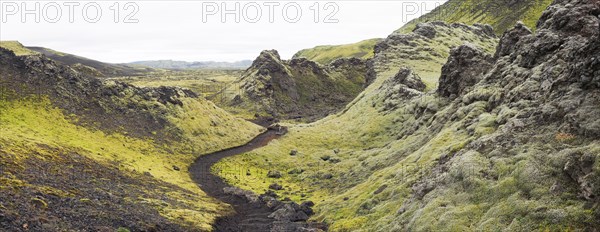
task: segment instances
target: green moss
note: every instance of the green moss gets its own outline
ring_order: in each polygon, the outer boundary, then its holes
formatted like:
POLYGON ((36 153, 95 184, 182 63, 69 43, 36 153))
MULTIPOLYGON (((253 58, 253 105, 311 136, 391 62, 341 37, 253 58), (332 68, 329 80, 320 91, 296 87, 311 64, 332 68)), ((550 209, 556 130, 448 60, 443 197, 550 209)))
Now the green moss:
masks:
MULTIPOLYGON (((93 130, 72 124, 71 117, 65 116, 60 109, 56 108, 46 99, 35 101, 25 99, 11 102, 4 101, 0 102, 0 121, 3 126, 0 128, 2 149, 12 156, 6 157, 18 168, 30 153, 38 154, 38 159, 61 159, 58 154, 39 148, 38 144, 75 150, 79 153, 108 166, 116 164, 119 169, 134 176, 148 173, 158 180, 173 184, 188 192, 171 192, 169 197, 179 200, 180 204, 154 205, 162 215, 179 223, 204 230, 208 230, 218 211, 227 212, 227 208, 205 195, 191 179, 187 172, 172 170, 174 165, 186 170, 198 154, 222 149, 226 147, 244 143, 260 132, 259 127, 232 117, 213 105, 184 98, 185 107, 176 112, 171 119, 175 125, 185 128, 187 133, 191 130, 202 130, 208 128, 203 134, 196 137, 186 134, 195 145, 185 143, 173 146, 189 146, 195 150, 195 154, 174 152, 163 145, 158 145, 150 140, 129 137, 120 133, 107 134, 98 130, 93 130), (209 126, 211 120, 217 122, 220 126, 209 126), (195 197, 188 197, 191 192, 195 197), (221 137, 214 135, 221 133, 221 137), (198 120, 190 119, 194 117, 198 120)), ((2 188, 17 188, 29 186, 38 188, 40 192, 61 197, 70 197, 72 193, 45 186, 31 185, 17 179, 6 178, 6 175, 0 178, 2 188)))
POLYGON ((31 202, 32 204, 42 209, 47 209, 48 207, 48 203, 45 201, 37 197, 33 198, 32 197, 31 202))
POLYGON ((120 227, 115 231, 118 232, 130 232, 130 230, 126 228, 122 227, 120 227))
POLYGON ((500 35, 505 31, 513 27, 517 21, 523 21, 525 25, 530 28, 535 29, 537 21, 543 12, 552 2, 551 0, 532 0, 516 2, 511 5, 504 3, 499 3, 488 0, 484 1, 470 0, 450 0, 432 11, 408 23, 401 28, 396 32, 405 33, 409 33, 415 28, 417 24, 422 22, 441 21, 449 23, 464 23, 470 25, 476 23, 485 24, 489 24, 494 27, 496 34, 500 35))
POLYGON ((328 64, 334 60, 340 58, 347 58, 352 57, 366 59, 373 57, 373 52, 375 44, 381 40, 379 39, 370 39, 351 44, 339 45, 327 45, 319 46, 309 49, 305 49, 298 52, 292 57, 297 58, 306 58, 313 61, 323 64, 328 64))
POLYGON ((29 55, 38 54, 38 53, 24 47, 20 42, 16 41, 0 41, 0 47, 13 51, 16 54, 14 55, 20 56, 29 55))

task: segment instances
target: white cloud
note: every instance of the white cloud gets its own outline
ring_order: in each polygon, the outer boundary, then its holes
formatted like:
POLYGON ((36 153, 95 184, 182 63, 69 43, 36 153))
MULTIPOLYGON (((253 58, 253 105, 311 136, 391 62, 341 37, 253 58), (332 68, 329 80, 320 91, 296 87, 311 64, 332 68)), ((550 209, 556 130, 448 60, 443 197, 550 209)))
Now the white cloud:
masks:
MULTIPOLYGON (((268 22, 268 9, 263 2, 255 2, 262 7, 262 19, 256 23, 245 22, 241 16, 241 23, 234 22, 234 16, 228 14, 226 23, 221 22, 220 14, 207 15, 204 23, 202 6, 214 5, 207 1, 135 1, 135 6, 139 6, 139 12, 134 17, 139 23, 126 24, 122 22, 124 18, 134 8, 123 9, 125 2, 119 2, 119 23, 113 22, 115 12, 110 7, 114 5, 115 1, 97 1, 102 10, 102 15, 98 23, 89 23, 84 19, 82 9, 84 5, 91 2, 79 2, 79 6, 75 7, 73 24, 68 21, 68 9, 63 2, 56 2, 61 7, 62 17, 58 23, 48 23, 48 18, 54 18, 54 5, 48 7, 49 1, 40 1, 40 23, 34 22, 34 14, 26 15, 26 23, 21 22, 22 2, 14 1, 1 1, 3 21, 0 21, 0 40, 18 40, 29 46, 42 46, 107 62, 128 62, 140 60, 168 59, 194 61, 203 60, 232 61, 254 58, 263 49, 277 49, 284 58, 289 58, 298 50, 324 44, 340 44, 351 43, 370 38, 382 38, 403 25, 405 18, 412 19, 445 1, 421 1, 331 1, 336 4, 323 9, 327 1, 300 1, 295 2, 302 7, 302 16, 297 23, 288 23, 282 15, 282 7, 290 1, 279 1, 279 6, 275 8, 274 23, 268 22), (322 23, 324 17, 333 11, 335 5, 340 9, 333 17, 339 23, 322 23), (312 22, 315 12, 309 9, 317 2, 320 6, 319 23, 312 22), (413 13, 409 5, 416 5, 423 7, 425 3, 428 8, 413 13), (20 10, 11 15, 12 7, 16 4, 20 10)), ((238 1, 241 10, 244 5, 255 4, 248 1, 238 1)), ((35 7, 35 2, 28 1, 26 7, 31 10, 35 7)), ((88 12, 91 19, 94 15, 94 7, 89 7, 88 12)), ((235 2, 226 1, 227 6, 233 9, 235 2)), ((254 16, 253 7, 248 7, 250 13, 254 16)), ((220 7, 223 2, 213 2, 220 7)), ((288 12, 293 13, 293 7, 288 12)))

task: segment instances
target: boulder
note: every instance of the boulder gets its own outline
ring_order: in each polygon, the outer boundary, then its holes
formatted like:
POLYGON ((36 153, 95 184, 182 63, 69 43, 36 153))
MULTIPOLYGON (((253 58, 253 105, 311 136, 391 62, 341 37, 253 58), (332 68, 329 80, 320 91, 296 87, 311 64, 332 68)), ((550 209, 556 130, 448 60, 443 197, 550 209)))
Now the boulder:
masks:
POLYGON ((432 39, 434 38, 436 34, 436 30, 435 29, 431 24, 425 23, 418 23, 413 31, 413 33, 432 39))
POLYGON ((297 209, 291 204, 286 204, 268 216, 270 217, 268 218, 272 218, 279 221, 287 221, 292 222, 305 221, 309 219, 308 215, 306 215, 306 213, 301 210, 297 209))
POLYGON ((281 178, 282 176, 280 172, 275 170, 270 170, 269 172, 268 170, 267 177, 272 178, 281 178))
POLYGON ((283 188, 280 184, 274 183, 273 183, 269 185, 269 189, 276 190, 282 190, 283 188))
POLYGON ((420 91, 424 91, 426 87, 426 86, 419 76, 410 69, 406 68, 401 68, 391 80, 394 84, 403 84, 410 88, 420 91))
POLYGON ((508 55, 514 52, 515 46, 518 42, 523 36, 531 35, 532 31, 528 28, 521 22, 518 22, 512 29, 507 31, 503 34, 497 47, 496 52, 494 56, 496 59, 500 57, 508 55))
POLYGON ((465 44, 451 50, 451 53, 447 63, 442 68, 442 73, 439 82, 437 93, 444 97, 455 98, 466 92, 469 88, 474 85, 482 79, 483 74, 490 70, 494 62, 493 58, 489 55, 469 44, 465 44))

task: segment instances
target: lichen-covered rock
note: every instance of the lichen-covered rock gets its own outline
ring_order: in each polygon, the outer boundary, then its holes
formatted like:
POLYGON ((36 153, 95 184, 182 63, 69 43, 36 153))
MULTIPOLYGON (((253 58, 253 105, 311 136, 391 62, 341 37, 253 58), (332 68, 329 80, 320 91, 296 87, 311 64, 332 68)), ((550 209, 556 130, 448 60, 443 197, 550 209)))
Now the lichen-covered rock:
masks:
POLYGON ((283 185, 282 187, 281 185, 276 183, 273 183, 269 185, 269 189, 276 190, 281 190, 283 189, 283 185))
POLYGON ((332 61, 328 66, 335 69, 344 68, 348 68, 365 66, 366 62, 366 60, 361 59, 352 57, 350 58, 339 58, 332 61))
MULTIPOLYGON (((565 131, 588 136, 600 135, 600 119, 593 115, 599 114, 600 110, 592 106, 598 103, 600 96, 597 90, 600 84, 600 20, 597 16, 600 12, 600 6, 597 1, 576 1, 558 1, 545 12, 538 23, 538 31, 531 35, 521 35, 509 54, 500 57, 495 68, 485 77, 487 81, 504 90, 499 94, 504 95, 497 104, 506 104, 528 100, 529 104, 514 104, 516 111, 532 111, 527 115, 538 115, 531 117, 531 121, 546 122, 561 122, 560 129, 565 131)), ((509 31, 501 41, 510 41, 512 36, 509 31)))
POLYGON ((442 73, 439 82, 437 93, 445 97, 454 98, 462 94, 475 84, 482 79, 482 75, 492 67, 493 62, 493 58, 489 55, 468 44, 466 44, 453 49, 447 63, 442 68, 442 73))
POLYGON ((381 94, 383 99, 384 106, 383 110, 389 110, 396 109, 401 103, 403 101, 422 95, 426 87, 419 76, 410 69, 402 67, 398 72, 398 73, 391 78, 385 81, 380 88, 381 94))
MULTIPOLYGON (((491 53, 493 48, 496 44, 498 39, 494 34, 489 25, 479 25, 469 26, 462 24, 447 24, 443 22, 435 21, 433 22, 421 23, 412 33, 404 34, 396 32, 391 34, 386 38, 377 43, 374 49, 375 56, 367 62, 368 70, 366 76, 366 84, 373 84, 377 79, 381 79, 385 80, 394 76, 401 67, 410 67, 415 72, 424 78, 432 72, 439 72, 443 64, 447 62, 450 49, 467 43, 471 43, 480 50, 491 53)), ((434 87, 430 82, 426 84, 431 86, 434 87)))
POLYGON ((256 203, 261 198, 251 191, 247 190, 245 190, 235 187, 227 187, 222 189, 225 194, 228 194, 242 198, 249 202, 256 203))
POLYGON ((268 75, 274 73, 287 73, 285 68, 282 63, 280 56, 277 50, 263 50, 259 55, 253 62, 251 67, 258 70, 259 75, 268 75))
POLYGON ((563 169, 568 176, 573 180, 578 183, 580 188, 581 194, 584 198, 589 200, 593 200, 598 196, 600 188, 598 178, 594 172, 593 172, 596 156, 589 154, 581 155, 583 154, 578 154, 578 156, 572 156, 566 163, 563 169))
POLYGON ((495 53, 494 57, 497 58, 501 56, 509 55, 514 52, 514 48, 516 44, 522 36, 531 35, 532 31, 520 22, 515 25, 515 27, 510 30, 506 31, 501 38, 495 53))
POLYGON ((416 34, 426 37, 430 39, 434 38, 436 34, 436 32, 434 28, 431 24, 427 24, 419 23, 421 24, 417 24, 416 28, 412 31, 416 34))
POLYGON ((426 86, 423 82, 420 77, 411 70, 407 68, 401 68, 395 76, 388 80, 390 81, 395 85, 399 84, 403 84, 410 88, 420 91, 424 91, 426 87, 426 86))
POLYGON ((275 170, 270 170, 269 172, 268 170, 267 177, 272 178, 281 178, 282 176, 280 172, 275 170))
POLYGON ((284 206, 272 213, 269 217, 275 219, 279 221, 289 221, 291 222, 304 221, 308 220, 308 215, 298 208, 296 206, 295 208, 293 204, 285 204, 284 206))

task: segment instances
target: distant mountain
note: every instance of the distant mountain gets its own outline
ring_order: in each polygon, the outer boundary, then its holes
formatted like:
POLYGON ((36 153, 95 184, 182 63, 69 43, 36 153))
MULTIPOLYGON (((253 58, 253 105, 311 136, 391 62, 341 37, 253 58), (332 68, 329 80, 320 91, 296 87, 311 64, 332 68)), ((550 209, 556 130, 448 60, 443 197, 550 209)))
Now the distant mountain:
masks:
POLYGON ((135 66, 124 64, 116 64, 106 63, 91 59, 54 50, 47 48, 26 46, 25 48, 32 51, 43 54, 47 57, 62 64, 70 66, 76 70, 92 76, 106 77, 121 76, 131 76, 140 75, 147 72, 153 71, 153 69, 145 67, 135 66))
POLYGON ((167 69, 175 70, 192 69, 244 69, 248 68, 252 64, 252 60, 245 60, 233 62, 223 62, 211 61, 191 62, 183 61, 167 60, 153 60, 149 61, 137 61, 128 64, 135 65, 141 65, 154 68, 167 69))

